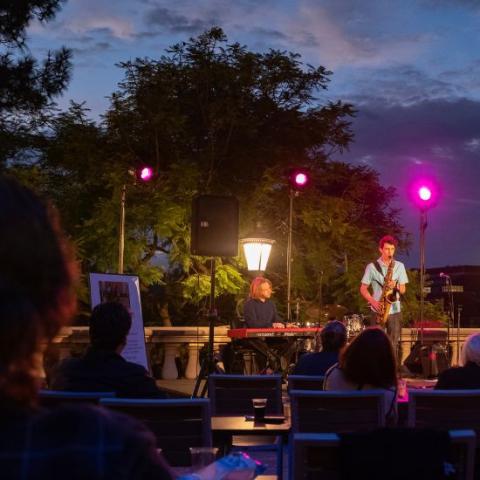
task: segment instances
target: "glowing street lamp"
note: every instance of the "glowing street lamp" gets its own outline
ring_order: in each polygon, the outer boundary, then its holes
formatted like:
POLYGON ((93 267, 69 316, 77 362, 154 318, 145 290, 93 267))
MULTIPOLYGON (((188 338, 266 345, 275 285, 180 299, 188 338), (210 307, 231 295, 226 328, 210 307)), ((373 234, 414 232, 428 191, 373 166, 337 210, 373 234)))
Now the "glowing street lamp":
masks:
POLYGON ((242 239, 241 241, 247 263, 247 269, 250 271, 265 271, 274 241, 272 239, 251 237, 242 239))
MULTIPOLYGON (((118 248, 118 273, 122 274, 124 269, 124 254, 125 232, 125 211, 126 197, 127 185, 125 182, 122 186, 121 194, 120 213, 119 231, 118 248)), ((127 172, 137 180, 144 182, 148 182, 154 178, 154 171, 152 167, 147 165, 143 165, 134 170, 132 169, 127 172)))
POLYGON ((240 242, 242 244, 244 253, 247 263, 247 269, 250 271, 265 271, 267 266, 272 247, 275 242, 274 240, 268 238, 263 231, 261 223, 257 221, 254 232, 241 239, 240 242))

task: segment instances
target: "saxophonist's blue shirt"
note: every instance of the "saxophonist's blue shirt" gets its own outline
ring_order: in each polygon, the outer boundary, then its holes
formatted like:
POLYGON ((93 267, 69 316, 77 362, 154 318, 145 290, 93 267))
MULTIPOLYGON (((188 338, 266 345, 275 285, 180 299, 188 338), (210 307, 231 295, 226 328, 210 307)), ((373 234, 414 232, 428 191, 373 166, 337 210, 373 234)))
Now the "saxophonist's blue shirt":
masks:
MULTIPOLYGON (((387 273, 388 267, 380 258, 377 261, 381 268, 383 275, 378 271, 373 262, 368 264, 363 277, 361 283, 372 286, 374 299, 379 300, 381 296, 383 287, 384 279, 387 273)), ((398 282, 399 285, 408 283, 408 279, 405 267, 403 263, 395 260, 392 277, 393 281, 398 282)), ((401 312, 400 302, 399 300, 392 303, 390 314, 401 312)))

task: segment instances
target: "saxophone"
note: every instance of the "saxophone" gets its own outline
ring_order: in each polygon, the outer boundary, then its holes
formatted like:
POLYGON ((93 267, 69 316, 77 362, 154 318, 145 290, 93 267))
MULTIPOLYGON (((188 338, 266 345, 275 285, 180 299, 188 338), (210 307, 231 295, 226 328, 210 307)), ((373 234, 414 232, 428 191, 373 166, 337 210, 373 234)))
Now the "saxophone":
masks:
POLYGON ((386 275, 384 279, 384 283, 382 288, 382 292, 381 296, 379 300, 381 307, 379 312, 377 312, 377 322, 383 326, 386 322, 388 318, 390 311, 392 303, 396 301, 398 292, 397 288, 390 288, 389 285, 392 279, 395 261, 392 259, 388 267, 386 275))

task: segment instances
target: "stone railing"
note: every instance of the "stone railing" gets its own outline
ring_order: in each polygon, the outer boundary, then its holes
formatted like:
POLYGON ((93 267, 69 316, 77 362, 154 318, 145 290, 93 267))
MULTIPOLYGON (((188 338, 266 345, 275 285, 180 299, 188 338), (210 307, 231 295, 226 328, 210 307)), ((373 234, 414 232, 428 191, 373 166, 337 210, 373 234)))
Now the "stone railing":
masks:
MULTIPOLYGON (((199 358, 200 349, 208 342, 208 326, 194 327, 181 326, 183 327, 145 327, 146 344, 151 366, 156 376, 171 380, 179 378, 180 372, 187 379, 195 379, 200 371, 199 358), (183 372, 179 371, 178 364, 184 365, 183 372)), ((69 356, 80 355, 89 344, 88 327, 67 327, 55 338, 45 357, 46 368, 69 356)), ((450 343, 452 350, 452 364, 457 365, 457 343, 461 347, 466 337, 472 333, 479 331, 479 329, 461 328, 457 333, 456 329, 450 329, 450 343)), ((402 363, 408 355, 415 341, 420 339, 420 329, 402 328, 402 363)), ((216 352, 223 345, 231 341, 227 335, 228 326, 220 326, 215 328, 214 347, 216 352)), ((444 328, 428 328, 424 340, 428 344, 430 332, 447 332, 444 328)))
MULTIPOLYGON (((184 326, 180 327, 145 327, 145 337, 150 364, 156 375, 164 379, 179 379, 178 363, 185 364, 183 376, 188 379, 195 379, 200 371, 199 353, 201 348, 208 343, 209 326, 193 327, 184 326), (177 362, 182 357, 183 362, 177 362)), ((52 345, 45 355, 45 369, 70 356, 78 356, 86 349, 89 343, 88 327, 65 327, 55 338, 52 345)), ((214 345, 214 350, 219 351, 220 347, 231 340, 227 335, 228 326, 219 326, 215 328, 214 345)))

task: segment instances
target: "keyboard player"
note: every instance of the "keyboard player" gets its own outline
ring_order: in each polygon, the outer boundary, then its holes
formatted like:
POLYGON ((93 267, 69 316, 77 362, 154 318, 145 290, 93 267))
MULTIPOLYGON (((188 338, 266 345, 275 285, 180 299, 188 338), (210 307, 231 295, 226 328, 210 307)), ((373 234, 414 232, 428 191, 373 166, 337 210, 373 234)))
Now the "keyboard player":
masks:
POLYGON ((243 315, 246 328, 283 328, 284 325, 278 315, 275 304, 270 299, 272 292, 272 283, 266 278, 260 276, 251 281, 249 298, 244 305, 243 315))
MULTIPOLYGON (((275 304, 271 301, 272 289, 272 283, 264 277, 258 276, 251 282, 249 298, 244 304, 243 315, 246 328, 285 328, 277 312, 275 304)), ((284 371, 288 367, 289 359, 288 351, 290 346, 288 341, 284 339, 273 339, 254 338, 244 341, 248 347, 252 348, 257 352, 258 364, 260 370, 284 371)))

